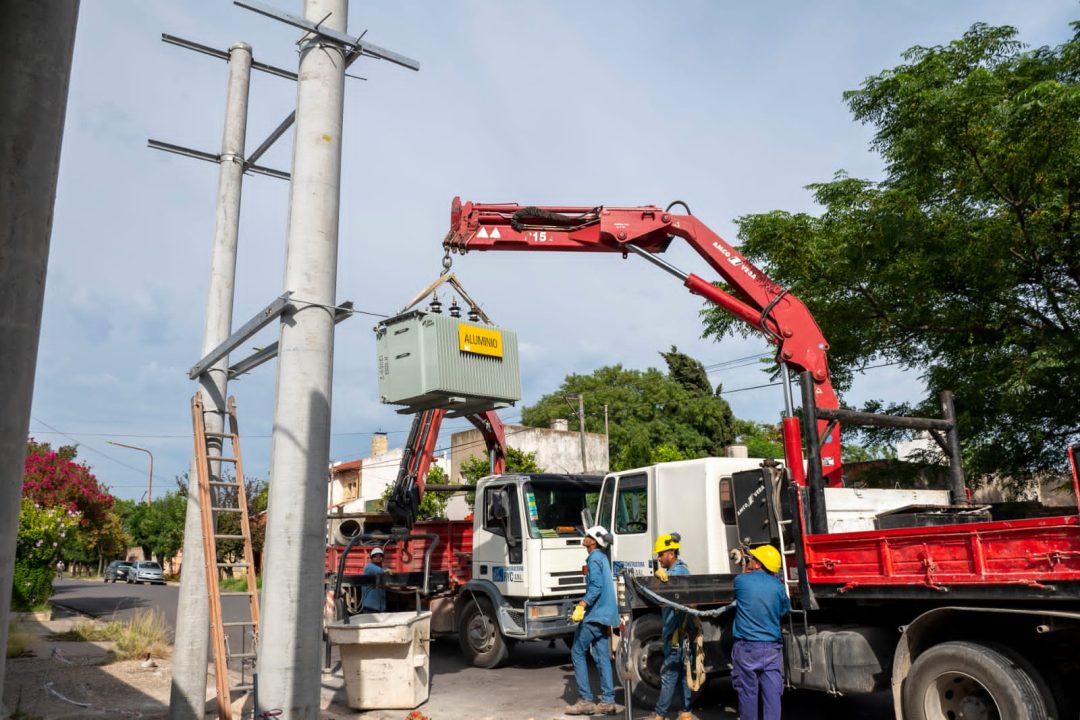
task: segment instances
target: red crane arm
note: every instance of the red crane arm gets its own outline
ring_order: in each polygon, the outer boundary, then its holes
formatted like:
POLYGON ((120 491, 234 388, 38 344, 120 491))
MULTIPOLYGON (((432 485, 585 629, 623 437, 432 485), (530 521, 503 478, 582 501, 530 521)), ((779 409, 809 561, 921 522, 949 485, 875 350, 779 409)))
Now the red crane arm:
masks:
MULTIPOLYGON (((386 506, 388 512, 397 524, 410 530, 415 522, 418 509, 426 490, 427 475, 434 460, 434 454, 441 424, 447 413, 445 409, 436 408, 420 412, 415 416, 404 449, 397 477, 386 506)), ((494 410, 466 416, 469 421, 481 431, 492 461, 492 474, 502 474, 505 470, 505 437, 504 426, 494 410)))
MULTIPOLYGON (((640 253, 679 277, 691 292, 702 296, 765 335, 777 348, 778 360, 799 372, 808 370, 814 379, 818 408, 838 408, 838 399, 830 381, 827 360, 828 344, 809 310, 802 302, 764 274, 732 246, 692 215, 673 214, 656 206, 626 207, 533 207, 510 204, 463 203, 455 197, 451 211, 451 228, 443 243, 448 251, 464 253, 470 250, 498 250, 586 252, 640 253), (665 252, 674 237, 682 238, 713 268, 734 292, 726 292, 698 275, 682 273, 653 256, 665 252)), ((823 475, 828 486, 841 486, 840 432, 838 426, 822 444, 823 475)), ((818 432, 823 432, 828 424, 821 421, 818 432)))

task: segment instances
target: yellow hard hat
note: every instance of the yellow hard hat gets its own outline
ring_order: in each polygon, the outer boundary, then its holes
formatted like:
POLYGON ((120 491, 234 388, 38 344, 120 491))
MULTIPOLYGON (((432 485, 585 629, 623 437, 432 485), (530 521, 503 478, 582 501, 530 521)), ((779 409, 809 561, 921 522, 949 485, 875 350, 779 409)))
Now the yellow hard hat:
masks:
POLYGON ((770 545, 763 545, 750 550, 750 555, 760 562, 765 569, 774 574, 778 572, 781 568, 782 562, 780 553, 776 548, 770 545))
POLYGON ((662 535, 658 537, 654 545, 654 555, 658 555, 663 552, 669 550, 679 550, 680 546, 681 536, 677 533, 671 533, 662 535))

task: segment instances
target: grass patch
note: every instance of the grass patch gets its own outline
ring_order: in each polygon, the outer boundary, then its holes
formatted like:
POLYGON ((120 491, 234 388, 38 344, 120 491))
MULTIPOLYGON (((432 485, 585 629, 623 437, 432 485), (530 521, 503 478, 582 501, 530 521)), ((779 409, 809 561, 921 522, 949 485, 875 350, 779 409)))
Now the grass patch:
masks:
POLYGON ((32 656, 30 649, 33 642, 33 635, 16 629, 15 623, 11 623, 7 637, 6 658, 14 658, 32 656))
MULTIPOLYGON (((247 578, 228 578, 219 581, 219 587, 222 592, 235 592, 247 590, 247 578)), ((256 586, 260 591, 262 588, 262 575, 256 576, 256 586)))
POLYGON ((57 641, 89 641, 94 642, 107 641, 116 642, 115 653, 116 660, 123 660, 148 657, 165 658, 171 654, 167 626, 162 612, 155 610, 137 612, 130 620, 104 623, 91 620, 79 620, 69 631, 52 635, 50 639, 57 641))

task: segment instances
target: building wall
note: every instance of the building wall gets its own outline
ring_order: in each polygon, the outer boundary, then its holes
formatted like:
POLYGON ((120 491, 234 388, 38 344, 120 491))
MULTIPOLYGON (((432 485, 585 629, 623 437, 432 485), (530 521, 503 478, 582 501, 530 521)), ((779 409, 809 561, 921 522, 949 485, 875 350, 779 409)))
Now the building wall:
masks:
MULTIPOLYGON (((570 431, 528 427, 517 425, 507 425, 505 429, 507 445, 521 451, 536 453, 537 463, 547 471, 558 473, 581 473, 582 468, 579 433, 575 430, 570 431)), ((486 457, 486 446, 480 431, 473 429, 451 434, 451 445, 450 482, 462 482, 461 467, 469 458, 486 457)), ((608 443, 605 435, 596 433, 585 433, 587 472, 602 474, 609 471, 608 443)))

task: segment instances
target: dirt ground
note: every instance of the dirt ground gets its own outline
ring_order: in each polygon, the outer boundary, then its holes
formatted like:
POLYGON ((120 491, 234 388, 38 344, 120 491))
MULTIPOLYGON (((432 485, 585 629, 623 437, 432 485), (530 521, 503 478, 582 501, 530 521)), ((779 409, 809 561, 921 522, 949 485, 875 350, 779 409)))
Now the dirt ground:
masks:
POLYGON ((151 720, 166 718, 171 682, 169 660, 156 660, 146 665, 140 660, 112 662, 112 642, 76 642, 51 640, 50 636, 70 630, 76 621, 70 618, 55 620, 45 613, 14 616, 13 632, 27 634, 29 641, 26 656, 7 659, 3 704, 8 712, 21 711, 27 719, 59 720, 100 717, 133 718, 151 720))

